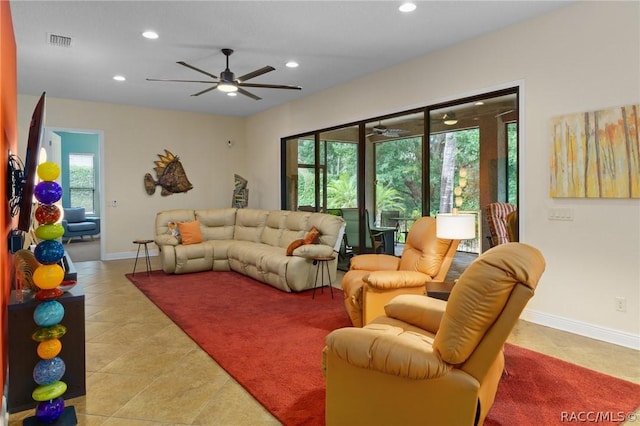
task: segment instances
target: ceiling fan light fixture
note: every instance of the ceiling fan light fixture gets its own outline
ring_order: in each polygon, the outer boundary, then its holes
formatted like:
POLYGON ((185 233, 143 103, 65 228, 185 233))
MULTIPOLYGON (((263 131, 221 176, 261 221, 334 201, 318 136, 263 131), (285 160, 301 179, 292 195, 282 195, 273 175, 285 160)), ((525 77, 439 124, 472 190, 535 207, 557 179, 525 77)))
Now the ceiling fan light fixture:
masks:
POLYGON ((238 91, 238 87, 234 84, 229 82, 222 82, 218 84, 217 89, 223 92, 227 93, 236 92, 238 91))
POLYGON ((446 125, 450 125, 448 126, 454 125, 458 123, 458 121, 453 113, 449 114, 445 114, 443 117, 443 123, 446 125))

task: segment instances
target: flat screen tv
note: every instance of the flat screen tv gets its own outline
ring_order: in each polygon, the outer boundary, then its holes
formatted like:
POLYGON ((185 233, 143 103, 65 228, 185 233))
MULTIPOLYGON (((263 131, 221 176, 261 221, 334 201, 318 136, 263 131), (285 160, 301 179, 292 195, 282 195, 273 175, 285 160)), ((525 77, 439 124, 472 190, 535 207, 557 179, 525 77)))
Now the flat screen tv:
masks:
POLYGON ((25 159, 24 164, 23 179, 19 211, 18 229, 25 232, 29 231, 31 224, 31 218, 34 189, 37 179, 37 168, 44 122, 45 104, 45 96, 46 92, 43 92, 33 112, 30 124, 25 159))

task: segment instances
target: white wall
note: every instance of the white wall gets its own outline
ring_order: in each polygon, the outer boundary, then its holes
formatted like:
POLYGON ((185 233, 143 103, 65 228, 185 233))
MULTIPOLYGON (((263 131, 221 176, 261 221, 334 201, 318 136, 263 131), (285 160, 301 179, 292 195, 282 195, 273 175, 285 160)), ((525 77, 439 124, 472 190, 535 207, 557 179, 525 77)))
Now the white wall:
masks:
POLYGON ((529 303, 525 318, 544 324, 640 349, 640 200, 621 200, 551 199, 549 195, 550 121, 553 116, 640 102, 640 2, 579 2, 545 16, 465 43, 250 117, 247 123, 250 181, 258 183, 252 194, 263 208, 280 208, 279 182, 280 138, 325 127, 513 85, 518 82, 523 85, 522 137, 521 240, 540 248, 547 260, 547 268, 534 299, 529 303), (548 221, 547 210, 552 207, 567 207, 573 210, 574 220, 570 222, 548 221), (614 301, 615 296, 627 297, 627 312, 616 312, 614 301), (394 90, 380 90, 390 81, 394 82, 394 90))
MULTIPOLYGON (((246 176, 244 164, 245 136, 245 119, 200 114, 53 98, 47 98, 45 124, 50 127, 102 131, 104 135, 102 154, 103 160, 103 191, 105 204, 101 216, 105 232, 101 235, 105 249, 105 260, 132 256, 137 246, 132 245, 132 240, 140 238, 153 238, 155 216, 158 211, 181 208, 199 208, 230 207, 234 186, 234 173, 246 176), (155 180, 154 161, 159 160, 157 154, 164 154, 164 148, 179 156, 188 177, 194 188, 188 192, 162 197, 158 186, 155 194, 150 196, 144 191, 143 180, 145 173, 151 173, 155 180), (233 147, 228 147, 227 140, 233 140, 233 147), (117 200, 117 207, 111 207, 112 200, 117 200)), ((19 155, 23 157, 26 147, 29 120, 38 98, 21 94, 18 98, 19 134, 19 155)))

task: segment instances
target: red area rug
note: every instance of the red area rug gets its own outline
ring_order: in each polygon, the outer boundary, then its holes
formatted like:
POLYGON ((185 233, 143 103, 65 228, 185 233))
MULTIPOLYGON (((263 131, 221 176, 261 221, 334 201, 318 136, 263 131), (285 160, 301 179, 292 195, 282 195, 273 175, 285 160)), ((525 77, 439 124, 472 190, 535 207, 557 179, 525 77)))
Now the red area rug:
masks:
MULTIPOLYGON (((298 293, 286 293, 233 272, 205 272, 181 275, 168 275, 155 270, 150 276, 143 274, 128 278, 265 407, 285 425, 324 425, 325 384, 321 371, 321 353, 326 335, 332 330, 350 325, 343 303, 342 291, 334 289, 334 300, 326 287, 323 293, 317 290, 314 300, 310 291, 298 293)), ((501 381, 496 399, 486 421, 488 426, 565 424, 569 422, 584 423, 594 413, 617 420, 608 424, 621 423, 621 416, 640 406, 640 386, 576 366, 544 355, 511 345, 506 345, 507 374, 501 381)))

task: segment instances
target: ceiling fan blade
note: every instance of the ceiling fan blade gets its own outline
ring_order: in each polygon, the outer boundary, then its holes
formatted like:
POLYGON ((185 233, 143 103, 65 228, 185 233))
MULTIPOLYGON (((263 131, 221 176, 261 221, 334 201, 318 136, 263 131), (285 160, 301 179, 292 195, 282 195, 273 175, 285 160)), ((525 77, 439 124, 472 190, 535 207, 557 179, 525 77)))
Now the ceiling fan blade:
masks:
POLYGON ((510 110, 499 113, 498 114, 494 116, 494 118, 498 118, 499 117, 510 113, 516 110, 512 109, 510 109, 510 110))
POLYGON ((207 81, 195 80, 191 80, 171 79, 160 79, 146 78, 147 81, 169 82, 177 82, 198 83, 205 83, 209 84, 216 83, 209 80, 207 81))
POLYGON ((217 88, 218 84, 216 83, 211 87, 197 93, 190 95, 193 96, 199 96, 203 94, 213 90, 217 88))
POLYGON ((262 68, 249 73, 237 78, 238 82, 243 82, 256 77, 275 70, 276 69, 270 66, 266 66, 262 68))
POLYGON ((250 92, 247 91, 239 87, 238 90, 238 92, 255 100, 260 100, 263 99, 259 97, 250 92))
POLYGON ((239 83, 238 85, 243 87, 264 88, 281 89, 302 90, 302 87, 298 86, 283 85, 261 84, 243 83, 239 83))
POLYGON ((218 79, 218 76, 217 76, 193 66, 182 61, 178 61, 177 64, 179 64, 196 71, 206 75, 212 78, 217 79, 218 79))

